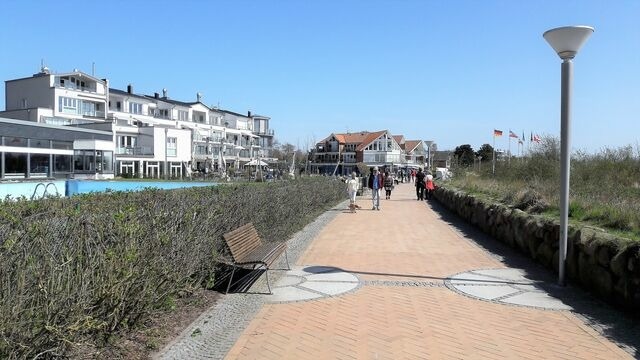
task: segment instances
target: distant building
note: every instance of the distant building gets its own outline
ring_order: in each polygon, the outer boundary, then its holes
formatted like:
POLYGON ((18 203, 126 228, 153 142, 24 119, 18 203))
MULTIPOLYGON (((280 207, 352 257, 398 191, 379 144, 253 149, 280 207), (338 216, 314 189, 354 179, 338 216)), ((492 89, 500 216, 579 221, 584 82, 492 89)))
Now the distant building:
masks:
POLYGON ((388 130, 376 131, 378 132, 334 133, 317 143, 310 156, 311 171, 315 173, 345 175, 358 170, 357 164, 361 163, 369 167, 377 166, 382 169, 386 168, 393 172, 399 168, 414 167, 424 167, 426 159, 423 142, 419 140, 413 140, 405 141, 403 135, 392 135, 388 130))

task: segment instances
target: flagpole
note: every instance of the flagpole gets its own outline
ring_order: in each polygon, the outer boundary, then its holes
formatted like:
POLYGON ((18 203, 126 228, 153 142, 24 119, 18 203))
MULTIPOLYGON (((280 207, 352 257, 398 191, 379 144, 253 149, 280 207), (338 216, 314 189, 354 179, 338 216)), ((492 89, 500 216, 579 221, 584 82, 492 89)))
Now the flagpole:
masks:
POLYGON ((492 173, 495 177, 495 160, 496 156, 495 151, 495 138, 496 136, 495 131, 494 129, 493 142, 493 148, 492 165, 492 173))
POLYGON ((508 150, 509 154, 508 163, 510 165, 511 154, 510 150, 511 138, 511 131, 509 128, 509 141, 508 150))

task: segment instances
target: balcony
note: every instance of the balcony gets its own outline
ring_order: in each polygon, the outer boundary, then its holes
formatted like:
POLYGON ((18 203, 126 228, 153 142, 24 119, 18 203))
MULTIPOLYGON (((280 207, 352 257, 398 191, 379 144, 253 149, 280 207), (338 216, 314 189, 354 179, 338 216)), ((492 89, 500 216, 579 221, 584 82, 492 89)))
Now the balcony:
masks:
POLYGON ((118 147, 116 150, 116 154, 119 155, 144 156, 148 156, 150 155, 152 156, 154 155, 153 150, 151 147, 137 146, 139 147, 118 147))
POLYGON ((253 133, 257 135, 268 136, 274 136, 274 130, 270 129, 265 129, 267 130, 263 130, 253 131, 253 133))

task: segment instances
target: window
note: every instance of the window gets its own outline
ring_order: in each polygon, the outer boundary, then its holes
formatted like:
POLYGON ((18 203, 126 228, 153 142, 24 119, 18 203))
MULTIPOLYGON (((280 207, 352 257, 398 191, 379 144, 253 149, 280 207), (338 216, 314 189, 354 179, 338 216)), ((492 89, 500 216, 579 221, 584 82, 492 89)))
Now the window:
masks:
POLYGON ((27 171, 27 158, 28 154, 24 153, 5 153, 5 174, 20 174, 25 175, 27 171))
POLYGON ((121 102, 119 101, 117 102, 116 103, 116 109, 117 111, 121 111, 121 102))
POLYGON ((31 139, 30 142, 30 147, 35 148, 50 148, 50 140, 43 140, 35 139, 31 139))
POLYGON ((54 154, 54 172, 57 173, 70 173, 71 171, 72 156, 70 155, 64 155, 54 154))
POLYGON ((37 175, 46 176, 49 172, 49 164, 50 156, 47 154, 30 154, 30 173, 33 175, 37 175))
POLYGON ((136 114, 142 114, 142 104, 133 102, 130 102, 129 105, 129 113, 136 114))
POLYGON ((53 140, 52 143, 52 148, 55 149, 64 149, 69 150, 73 149, 73 142, 61 141, 57 141, 53 140))
POLYGON ((27 147, 27 140, 26 138, 16 137, 5 137, 4 140, 4 145, 6 146, 23 147, 27 147))
POLYGON ((78 109, 78 100, 74 98, 64 97, 59 97, 59 110, 57 111, 64 113, 77 114, 79 110, 78 109))
POLYGON ((167 140, 167 156, 177 156, 177 138, 173 137, 168 137, 167 140))
POLYGON ((96 171, 100 173, 109 173, 113 172, 113 152, 109 151, 105 151, 97 150, 96 153, 96 171))
POLYGON ((183 121, 187 121, 188 119, 188 111, 178 110, 178 120, 183 121))

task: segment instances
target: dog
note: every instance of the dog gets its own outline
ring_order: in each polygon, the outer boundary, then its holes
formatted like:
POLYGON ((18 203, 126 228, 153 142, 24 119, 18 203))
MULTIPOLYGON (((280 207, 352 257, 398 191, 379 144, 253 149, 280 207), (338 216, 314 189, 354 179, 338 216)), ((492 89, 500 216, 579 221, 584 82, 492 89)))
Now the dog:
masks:
POLYGON ((355 213, 356 211, 356 209, 361 209, 361 207, 359 205, 355 204, 351 204, 350 203, 349 208, 352 213, 355 213))

